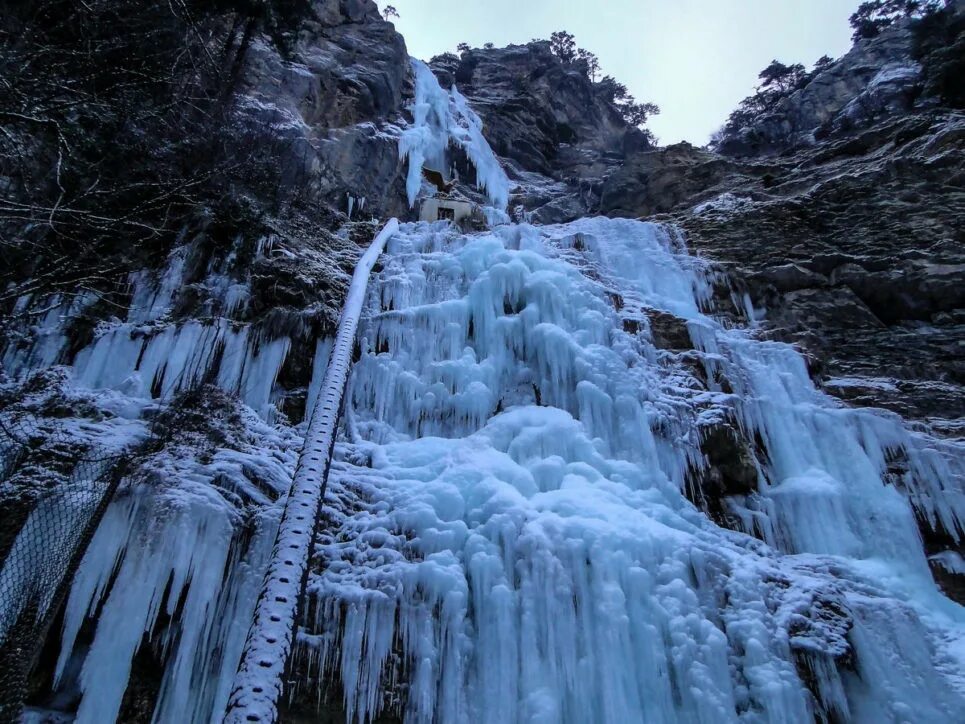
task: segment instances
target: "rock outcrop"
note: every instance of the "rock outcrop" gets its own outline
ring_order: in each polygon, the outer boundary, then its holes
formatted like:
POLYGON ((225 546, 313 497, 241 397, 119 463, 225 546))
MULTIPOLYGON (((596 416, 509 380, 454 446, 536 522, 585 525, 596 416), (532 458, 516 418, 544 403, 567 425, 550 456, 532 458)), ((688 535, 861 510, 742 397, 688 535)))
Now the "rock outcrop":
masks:
MULTIPOLYGON (((173 604, 154 606, 146 619, 134 622, 130 649, 116 636, 101 669, 116 696, 89 696, 78 718, 100 721, 201 720, 221 715, 225 691, 198 695, 199 711, 181 709, 186 688, 172 679, 178 645, 194 663, 180 669, 202 687, 231 679, 258 592, 301 442, 295 430, 318 394, 331 336, 358 256, 379 229, 374 220, 409 213, 397 143, 411 91, 405 42, 371 0, 318 0, 290 38, 240 30, 258 23, 212 12, 203 28, 218 40, 202 47, 216 55, 224 46, 230 73, 214 73, 218 118, 209 139, 233 175, 191 177, 201 202, 185 203, 169 226, 132 244, 119 239, 98 258, 94 280, 60 295, 29 268, 15 280, 29 290, 0 307, 0 406, 4 427, 0 442, 6 498, 20 502, 0 529, 0 550, 22 535, 31 494, 93 481, 81 456, 96 457, 98 477, 123 457, 129 473, 105 515, 109 532, 112 517, 129 515, 118 533, 98 536, 89 570, 107 560, 112 570, 97 596, 109 597, 127 624, 143 610, 117 602, 152 585, 149 570, 162 575, 173 604), (170 583, 166 564, 176 566, 183 549, 206 568, 170 583), (204 626, 188 626, 192 598, 202 603, 204 626), (17 450, 37 447, 17 478, 6 473, 21 464, 17 450), (173 647, 140 646, 142 637, 179 642, 173 647), (130 504, 147 490, 150 510, 130 504), (230 601, 240 602, 241 610, 223 608, 230 601), (159 565, 138 568, 148 558, 159 565)), ((74 718, 80 701, 79 664, 88 654, 96 627, 85 622, 76 643, 54 625, 33 680, 20 682, 42 719, 74 718), (62 652, 68 673, 53 681, 54 664, 62 652)), ((44 545, 68 556, 64 535, 87 524, 80 514, 55 521, 43 533, 44 545)), ((145 139, 147 164, 164 139, 145 139)), ((207 159, 188 157, 184 164, 201 166, 207 159)), ((133 14, 148 6, 125 4, 133 14)), ((39 562, 30 579, 44 575, 39 562)), ((113 634, 125 627, 104 623, 113 634)))
POLYGON ((911 110, 921 91, 919 80, 920 66, 912 58, 908 20, 887 29, 877 37, 861 40, 844 56, 820 72, 803 87, 782 100, 770 111, 757 118, 751 123, 721 137, 717 145, 718 152, 730 156, 754 156, 779 154, 787 149, 814 145, 832 136, 867 127, 881 118, 903 114, 911 110))
POLYGON ((555 223, 574 219, 597 210, 601 180, 620 166, 629 153, 651 147, 647 135, 627 123, 621 113, 578 64, 564 63, 554 54, 548 41, 535 41, 525 45, 467 50, 459 56, 447 54, 434 58, 430 64, 444 88, 455 85, 484 120, 484 136, 502 160, 511 179, 517 184, 512 204, 530 212, 532 220, 542 223, 555 223))
POLYGON ((621 163, 628 150, 645 147, 647 143, 642 133, 628 125, 614 105, 601 96, 597 89, 577 64, 565 64, 553 53, 548 41, 535 41, 526 45, 514 45, 500 49, 474 49, 466 51, 460 56, 445 55, 434 58, 431 65, 445 88, 455 84, 485 121, 484 135, 496 153, 516 166, 518 170, 538 173, 556 179, 597 177, 621 163))
POLYGON ((961 435, 960 419, 965 412, 962 355, 965 260, 962 231, 965 214, 965 115, 945 109, 930 109, 886 119, 867 129, 780 157, 733 159, 683 144, 638 154, 603 182, 602 211, 620 216, 665 215, 684 226, 696 251, 722 263, 745 281, 771 335, 800 344, 823 362, 823 378, 828 390, 854 403, 885 407, 912 419, 927 420, 943 434, 961 435))
POLYGON ((903 24, 857 46, 740 135, 722 139, 718 152, 682 144, 634 153, 602 182, 600 211, 607 215, 670 218, 688 231, 692 246, 704 256, 722 263, 748 290, 770 336, 799 344, 816 360, 826 389, 851 403, 889 408, 944 435, 962 436, 961 418, 965 413, 965 371, 962 344, 965 333, 965 258, 962 231, 965 226, 965 115, 920 94, 917 66, 909 59, 910 31, 903 24))
POLYGON ((405 99, 411 96, 408 57, 404 41, 391 23, 384 21, 372 0, 327 0, 313 5, 313 15, 305 24, 289 57, 284 57, 274 45, 264 41, 254 42, 243 74, 239 112, 251 118, 254 126, 271 130, 263 142, 270 145, 283 167, 280 196, 297 196, 339 211, 348 211, 348 198, 367 199, 362 211, 368 219, 405 215, 404 168, 398 153, 398 125, 402 122, 405 99))

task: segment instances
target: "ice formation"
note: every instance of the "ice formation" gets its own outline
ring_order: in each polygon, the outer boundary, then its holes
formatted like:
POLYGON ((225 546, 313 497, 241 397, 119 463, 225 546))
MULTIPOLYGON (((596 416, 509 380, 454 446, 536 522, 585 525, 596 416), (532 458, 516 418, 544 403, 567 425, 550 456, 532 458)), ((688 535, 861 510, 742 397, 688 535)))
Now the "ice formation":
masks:
POLYGON ((278 528, 277 537, 229 701, 224 724, 242 724, 253 721, 273 721, 282 696, 286 671, 295 639, 296 615, 314 544, 317 511, 321 508, 328 478, 332 452, 337 434, 343 395, 351 372, 357 330, 367 291, 368 280, 387 243, 399 231, 399 221, 393 217, 383 228, 358 261, 345 300, 335 341, 331 349, 324 378, 319 388, 304 436, 304 441, 278 528))
POLYGON ((108 722, 117 720, 137 650, 152 645, 166 664, 153 720, 163 722, 218 720, 227 698, 276 531, 281 508, 273 504, 287 488, 294 462, 294 436, 270 429, 255 419, 248 419, 249 430, 260 432, 260 447, 243 450, 219 450, 208 464, 196 461, 189 447, 164 452, 149 463, 154 474, 149 481, 127 485, 109 508, 87 552, 73 584, 67 605, 61 650, 55 673, 55 689, 66 676, 76 677, 81 696, 76 722, 108 722), (89 618, 97 622, 91 642, 80 645, 79 637, 89 618))
POLYGON ((422 184, 422 169, 427 163, 437 170, 446 170, 448 166, 446 153, 450 146, 457 146, 463 150, 476 170, 478 186, 485 191, 493 207, 500 212, 506 212, 509 196, 509 181, 499 162, 482 133, 482 121, 455 87, 448 92, 443 89, 429 67, 423 62, 413 59, 412 66, 415 78, 416 94, 413 110, 414 122, 401 136, 399 146, 401 157, 408 159, 407 192, 410 206, 414 205, 422 184))
MULTIPOLYGON (((56 670, 50 692, 54 708, 76 708, 75 722, 108 722, 117 719, 139 658, 154 659, 162 675, 155 703, 156 722, 220 721, 246 637, 301 440, 292 428, 275 424, 276 379, 290 349, 289 337, 268 338, 263 327, 232 321, 248 302, 249 286, 231 274, 237 248, 201 269, 205 301, 194 320, 177 321, 171 313, 185 285, 192 248, 176 247, 160 272, 141 271, 130 275, 130 306, 123 318, 103 322, 88 346, 68 356, 68 329, 95 297, 50 298, 37 305, 49 311, 3 349, 1 385, 12 385, 39 370, 66 363, 51 379, 64 380, 65 391, 48 390, 55 407, 71 407, 76 396, 82 414, 54 420, 63 437, 96 458, 123 453, 130 456, 150 434, 154 419, 181 393, 210 382, 241 401, 230 443, 209 450, 210 440, 178 430, 178 438, 147 458, 135 457, 137 474, 123 483, 95 535, 75 577, 66 607, 56 670)), ((72 541, 80 534, 103 493, 102 466, 82 466, 85 475, 59 487, 29 515, 0 572, 0 583, 10 595, 2 603, 0 638, 33 592, 15 587, 21 560, 39 561, 43 568, 28 584, 50 594, 54 589, 43 576, 65 568, 72 541)), ((271 250, 270 236, 253 250, 259 257, 271 250)), ((48 405, 38 398, 23 409, 43 411, 48 405)), ((25 424, 4 409, 5 423, 25 424)))
MULTIPOLYGON (((204 283, 213 309, 199 310, 199 314, 211 313, 210 319, 178 322, 169 319, 176 293, 183 287, 188 247, 182 246, 172 252, 165 267, 157 276, 146 270, 130 275, 131 303, 125 319, 102 323, 92 343, 78 352, 71 361, 76 383, 91 389, 119 389, 135 397, 169 399, 179 392, 193 388, 212 373, 219 387, 237 396, 267 420, 275 414, 275 382, 289 352, 292 341, 286 336, 266 339, 263 330, 231 321, 234 314, 248 303, 249 286, 233 281, 225 270, 234 263, 234 251, 219 266, 208 268, 204 283)), ((65 327, 97 297, 91 295, 64 302, 57 297, 44 301, 49 310, 33 330, 29 344, 10 344, 2 354, 3 370, 14 378, 62 362, 67 342, 65 327)), ((268 250, 260 244, 258 254, 268 250)))
POLYGON ((914 519, 916 514, 960 535, 965 510, 960 485, 962 452, 913 435, 893 416, 841 407, 813 387, 801 355, 786 345, 758 340, 747 330, 726 329, 706 313, 710 298, 708 278, 671 228, 625 220, 586 219, 557 227, 506 226, 487 234, 460 237, 438 226, 408 225, 392 242, 360 332, 361 349, 318 546, 320 563, 309 584, 312 617, 301 634, 302 653, 323 688, 334 681, 349 719, 362 722, 392 710, 415 722, 652 722, 953 721, 964 709, 965 610, 939 593, 931 577, 914 519), (749 440, 758 440, 756 490, 729 500, 733 531, 714 523, 684 495, 693 471, 707 464, 698 448, 704 424, 732 418, 749 440), (710 389, 694 384, 683 366, 654 345, 647 318, 656 310, 684 320, 710 389), (898 485, 886 483, 888 461, 901 451, 908 468, 898 485))

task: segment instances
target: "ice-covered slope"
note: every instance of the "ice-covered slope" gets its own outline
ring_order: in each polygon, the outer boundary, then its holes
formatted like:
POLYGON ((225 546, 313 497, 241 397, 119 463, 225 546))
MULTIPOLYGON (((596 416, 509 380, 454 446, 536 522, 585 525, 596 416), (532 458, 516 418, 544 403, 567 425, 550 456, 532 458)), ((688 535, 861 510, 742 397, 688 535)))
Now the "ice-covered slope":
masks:
POLYGON ((310 590, 314 619, 301 636, 303 663, 351 719, 362 721, 393 710, 407 721, 686 722, 918 721, 953 721, 962 710, 964 610, 941 595, 930 576, 914 516, 938 517, 950 531, 959 531, 963 517, 958 450, 939 451, 908 434, 895 416, 842 408, 812 386, 803 359, 789 346, 756 340, 752 330, 725 329, 706 314, 710 281, 671 228, 625 220, 587 219, 558 227, 504 226, 491 233, 460 237, 441 226, 409 225, 393 242, 369 303, 339 457, 310 590), (687 499, 707 462, 700 452, 701 433, 724 418, 734 420, 754 449, 757 484, 726 503, 733 530, 717 525, 687 499), (649 322, 662 312, 684 320, 700 364, 688 370, 680 358, 657 348, 649 322), (899 486, 887 484, 888 461, 901 450, 910 467, 899 486))

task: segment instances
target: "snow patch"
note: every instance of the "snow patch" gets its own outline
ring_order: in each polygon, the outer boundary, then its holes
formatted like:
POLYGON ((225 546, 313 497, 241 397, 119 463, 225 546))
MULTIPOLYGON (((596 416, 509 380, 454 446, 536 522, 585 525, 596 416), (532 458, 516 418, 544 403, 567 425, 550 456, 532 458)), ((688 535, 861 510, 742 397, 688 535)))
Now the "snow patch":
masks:
POLYGON ((725 214, 737 212, 742 210, 753 203, 753 200, 748 197, 742 197, 726 192, 712 199, 697 205, 692 209, 692 213, 699 215, 712 213, 725 214))

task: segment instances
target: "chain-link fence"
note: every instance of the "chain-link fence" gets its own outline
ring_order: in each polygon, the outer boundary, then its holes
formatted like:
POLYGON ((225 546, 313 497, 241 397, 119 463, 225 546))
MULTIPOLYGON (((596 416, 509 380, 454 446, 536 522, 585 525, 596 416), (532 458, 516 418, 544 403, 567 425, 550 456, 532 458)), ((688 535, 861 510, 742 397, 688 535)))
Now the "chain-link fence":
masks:
POLYGON ((50 419, 23 412, 0 417, 0 722, 18 721, 28 692, 30 675, 37 663, 48 632, 61 607, 81 559, 106 508, 125 473, 127 453, 100 456, 66 427, 46 424, 50 419))

